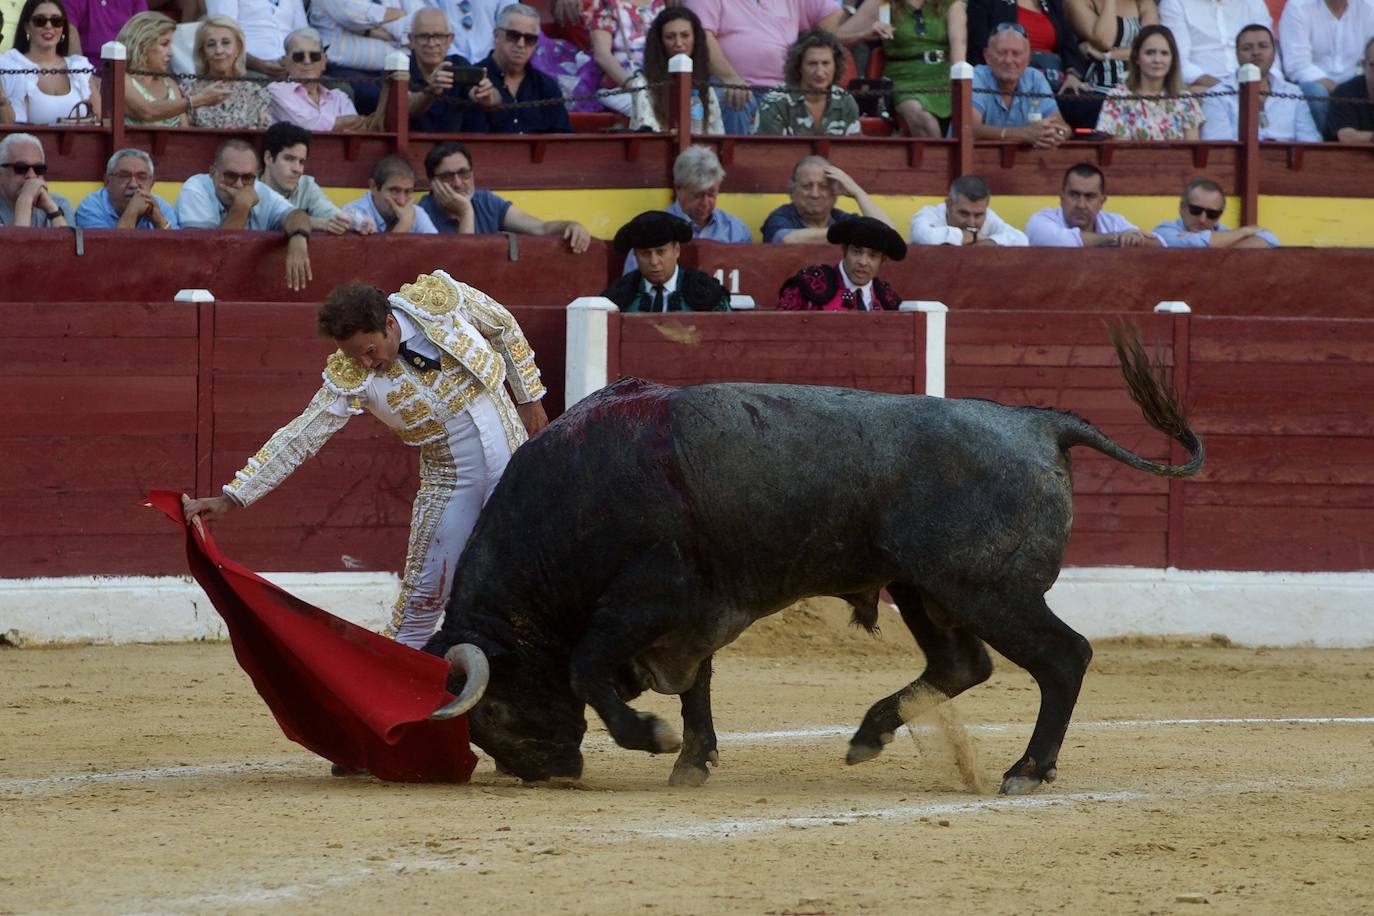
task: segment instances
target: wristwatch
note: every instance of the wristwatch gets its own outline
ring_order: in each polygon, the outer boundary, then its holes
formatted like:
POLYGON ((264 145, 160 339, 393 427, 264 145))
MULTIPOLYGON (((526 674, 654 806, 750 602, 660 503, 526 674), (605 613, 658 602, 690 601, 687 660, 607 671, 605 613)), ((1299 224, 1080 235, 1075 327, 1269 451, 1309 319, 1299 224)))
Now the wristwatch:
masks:
POLYGON ((310 231, 303 228, 298 228, 288 233, 288 241, 296 236, 300 236, 304 238, 308 241, 310 237, 310 231))
POLYGON ((59 208, 58 210, 48 211, 44 211, 45 215, 50 220, 54 220, 58 218, 63 216, 63 215, 59 208))

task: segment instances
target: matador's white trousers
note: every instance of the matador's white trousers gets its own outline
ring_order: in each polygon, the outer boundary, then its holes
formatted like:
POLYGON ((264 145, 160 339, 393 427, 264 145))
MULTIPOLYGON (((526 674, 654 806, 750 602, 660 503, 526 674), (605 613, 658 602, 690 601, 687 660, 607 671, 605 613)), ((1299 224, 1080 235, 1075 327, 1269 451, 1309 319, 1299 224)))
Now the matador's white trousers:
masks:
POLYGON ((420 484, 413 508, 407 555, 400 592, 385 634, 410 647, 421 648, 435 632, 450 594, 458 561, 481 510, 502 475, 511 454, 501 420, 487 393, 480 394, 464 413, 446 422, 448 438, 421 447, 420 484))

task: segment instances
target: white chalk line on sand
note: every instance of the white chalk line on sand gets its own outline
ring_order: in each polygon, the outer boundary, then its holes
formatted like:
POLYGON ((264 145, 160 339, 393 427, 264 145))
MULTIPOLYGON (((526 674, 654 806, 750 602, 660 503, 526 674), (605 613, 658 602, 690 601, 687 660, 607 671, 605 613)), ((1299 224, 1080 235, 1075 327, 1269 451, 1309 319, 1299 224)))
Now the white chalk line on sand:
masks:
MULTIPOLYGON (((50 776, 0 779, 0 794, 49 795, 93 785, 189 778, 280 770, 284 772, 309 766, 321 766, 317 758, 298 755, 261 761, 161 767, 107 772, 64 774, 50 776)), ((1145 720, 1107 720, 1070 723, 1070 732, 1083 731, 1185 727, 1291 725, 1374 725, 1374 717, 1325 716, 1321 717, 1260 717, 1192 718, 1145 720)), ((848 725, 801 729, 717 733, 721 743, 767 742, 829 738, 852 734, 857 726, 848 725)), ((1031 723, 966 725, 965 730, 974 733, 999 733, 1030 732, 1031 723)), ((584 746, 614 748, 608 735, 589 737, 584 746)), ((932 731, 933 726, 918 725, 907 727, 922 734, 932 731)))

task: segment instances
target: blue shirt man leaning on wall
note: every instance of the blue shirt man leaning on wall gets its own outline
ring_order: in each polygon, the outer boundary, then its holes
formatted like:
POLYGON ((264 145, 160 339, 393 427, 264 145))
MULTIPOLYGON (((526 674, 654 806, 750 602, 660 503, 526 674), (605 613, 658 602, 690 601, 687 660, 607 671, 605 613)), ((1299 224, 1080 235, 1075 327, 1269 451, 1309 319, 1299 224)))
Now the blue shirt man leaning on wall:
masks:
POLYGON ((76 225, 82 228, 174 229, 180 227, 173 206, 152 192, 155 176, 154 164, 150 156, 142 150, 130 148, 117 151, 108 160, 104 178, 104 187, 83 199, 76 211, 76 225))

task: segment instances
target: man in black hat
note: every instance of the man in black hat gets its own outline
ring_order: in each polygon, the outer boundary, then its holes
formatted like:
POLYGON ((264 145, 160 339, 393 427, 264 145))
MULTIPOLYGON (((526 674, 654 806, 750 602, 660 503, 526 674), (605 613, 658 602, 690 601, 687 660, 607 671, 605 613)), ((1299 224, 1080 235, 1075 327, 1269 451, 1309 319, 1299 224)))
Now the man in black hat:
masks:
POLYGON ((783 283, 777 306, 778 310, 848 310, 852 311, 897 310, 902 299, 888 283, 876 276, 885 260, 901 261, 906 255, 907 245, 899 234, 882 221, 869 217, 860 217, 832 224, 827 233, 828 241, 842 246, 842 258, 838 266, 823 265, 804 268, 783 283))
POLYGON ((644 312, 729 310, 729 295, 723 286, 707 274, 679 265, 680 244, 692 239, 691 224, 663 211, 645 211, 620 228, 614 239, 614 246, 619 253, 635 252, 638 267, 615 281, 601 294, 616 304, 622 312, 644 312))

